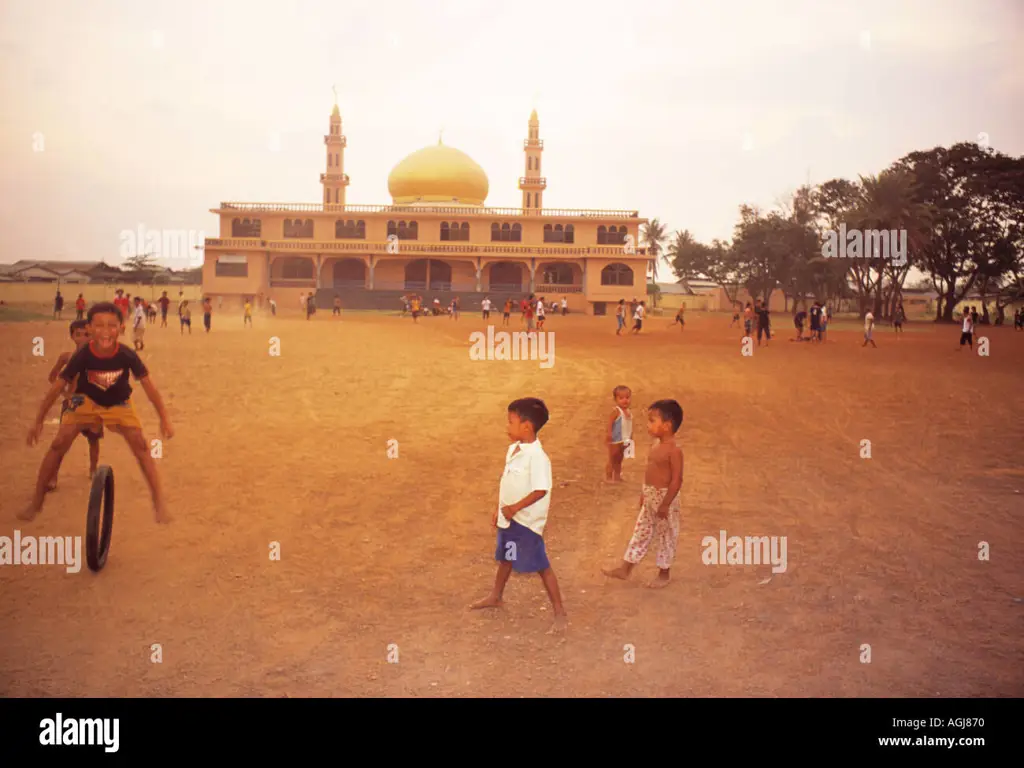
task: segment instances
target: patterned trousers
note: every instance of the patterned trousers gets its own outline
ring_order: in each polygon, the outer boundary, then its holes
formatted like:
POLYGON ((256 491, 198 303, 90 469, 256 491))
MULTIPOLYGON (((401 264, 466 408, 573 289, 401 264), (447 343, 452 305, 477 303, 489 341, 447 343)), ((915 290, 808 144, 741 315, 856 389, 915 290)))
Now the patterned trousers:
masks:
POLYGON ((657 518, 657 511, 667 493, 667 489, 660 489, 645 485, 642 492, 643 502, 633 533, 624 557, 627 562, 637 564, 645 557, 653 539, 657 540, 657 550, 656 563, 659 569, 669 569, 674 561, 680 521, 680 497, 678 493, 670 504, 667 517, 663 519, 657 518))

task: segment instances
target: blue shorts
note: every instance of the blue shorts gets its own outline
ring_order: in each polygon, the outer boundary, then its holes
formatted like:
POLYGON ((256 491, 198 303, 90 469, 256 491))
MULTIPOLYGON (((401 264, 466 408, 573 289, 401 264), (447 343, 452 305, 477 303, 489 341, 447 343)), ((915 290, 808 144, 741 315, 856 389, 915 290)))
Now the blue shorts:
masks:
POLYGON ((551 567, 547 557, 543 537, 513 520, 507 529, 498 528, 495 558, 498 562, 511 561, 513 570, 518 573, 538 573, 551 567))

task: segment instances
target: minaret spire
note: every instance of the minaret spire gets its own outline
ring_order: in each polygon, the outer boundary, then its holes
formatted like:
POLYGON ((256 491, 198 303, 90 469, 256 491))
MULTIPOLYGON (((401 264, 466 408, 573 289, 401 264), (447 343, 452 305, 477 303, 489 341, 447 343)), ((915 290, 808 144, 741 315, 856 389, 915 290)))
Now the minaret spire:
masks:
POLYGON ((531 114, 528 126, 528 137, 524 142, 525 164, 525 175, 519 179, 519 186, 523 193, 522 208, 527 211, 540 212, 543 207, 542 199, 543 191, 546 187, 546 179, 540 175, 541 155, 543 148, 543 141, 539 139, 539 120, 535 108, 531 114))
POLYGON ((326 151, 326 171, 320 175, 320 179, 323 189, 323 201, 325 205, 345 205, 345 195, 349 180, 348 175, 344 173, 344 150, 348 142, 342 131, 342 122, 339 107, 337 101, 337 91, 336 86, 331 86, 336 100, 330 117, 329 134, 324 136, 326 151))

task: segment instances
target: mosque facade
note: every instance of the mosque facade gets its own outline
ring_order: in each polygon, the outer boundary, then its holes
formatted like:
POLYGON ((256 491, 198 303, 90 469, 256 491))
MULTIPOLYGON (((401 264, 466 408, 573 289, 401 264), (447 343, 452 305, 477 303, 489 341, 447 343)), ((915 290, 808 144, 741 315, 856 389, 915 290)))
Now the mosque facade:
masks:
POLYGON ((408 155, 392 169, 387 182, 393 202, 385 205, 350 205, 345 202, 350 179, 343 169, 347 142, 338 105, 334 106, 325 140, 325 171, 319 175, 323 195, 319 203, 259 203, 225 202, 211 211, 219 218, 219 238, 206 238, 202 282, 204 295, 274 297, 278 306, 299 305, 300 296, 316 290, 320 305, 335 294, 360 301, 342 300, 346 305, 411 293, 446 303, 451 294, 464 295, 466 309, 485 294, 496 302, 532 294, 550 301, 566 298, 573 313, 610 314, 619 300, 645 297, 648 260, 640 239, 643 220, 635 210, 554 209, 543 206, 548 182, 542 171, 543 147, 536 110, 531 114, 524 143, 524 175, 518 179, 521 208, 488 208, 489 179, 483 169, 466 154, 439 142, 408 155))

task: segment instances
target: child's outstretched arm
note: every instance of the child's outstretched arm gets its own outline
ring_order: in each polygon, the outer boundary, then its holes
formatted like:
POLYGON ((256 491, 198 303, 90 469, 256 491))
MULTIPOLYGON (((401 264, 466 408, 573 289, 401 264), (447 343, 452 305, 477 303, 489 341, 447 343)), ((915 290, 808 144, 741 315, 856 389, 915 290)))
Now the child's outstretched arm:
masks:
POLYGON ((149 398, 157 412, 160 420, 160 429, 163 437, 169 439, 173 437, 174 431, 161 396, 150 376, 148 375, 139 380, 139 382, 149 398))
POLYGON ((58 377, 72 355, 66 351, 59 356, 54 366, 51 370, 48 376, 49 383, 53 383, 58 377))
POLYGON ((42 431, 45 416, 58 398, 65 390, 67 383, 63 378, 59 378, 53 381, 43 400, 29 433, 27 441, 29 445, 34 445, 37 441, 42 431))

